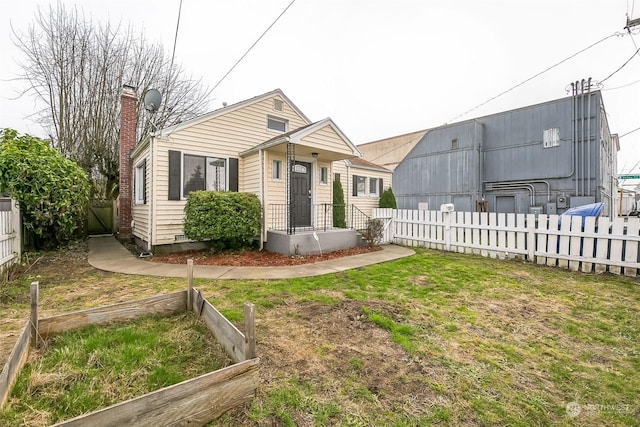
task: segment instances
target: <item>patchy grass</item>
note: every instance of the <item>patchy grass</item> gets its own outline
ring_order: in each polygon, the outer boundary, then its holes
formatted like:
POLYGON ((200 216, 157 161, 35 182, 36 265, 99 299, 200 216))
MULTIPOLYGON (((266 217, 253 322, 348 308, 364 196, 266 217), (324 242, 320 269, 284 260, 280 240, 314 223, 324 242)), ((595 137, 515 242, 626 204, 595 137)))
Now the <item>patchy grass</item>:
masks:
POLYGON ((231 363, 224 351, 211 335, 204 324, 193 316, 184 314, 170 317, 144 317, 128 323, 103 326, 93 325, 53 337, 46 341, 41 349, 30 354, 29 362, 19 375, 7 406, 0 413, 0 424, 4 426, 15 426, 24 425, 26 419, 28 425, 48 425, 108 406, 221 368, 231 363))
MULTIPOLYGON (((637 336, 640 326, 640 285, 637 279, 606 275, 581 274, 513 261, 505 261, 419 249, 417 255, 396 261, 320 277, 277 281, 241 281, 195 280, 197 286, 218 309, 242 326, 242 302, 251 301, 257 306, 257 351, 261 361, 261 386, 253 403, 224 415, 215 425, 488 425, 637 425, 640 418, 640 345, 637 336), (571 401, 580 404, 578 416, 569 417, 566 408, 571 401)), ((95 271, 80 264, 81 272, 49 284, 48 273, 33 268, 29 273, 41 275, 43 309, 58 312, 95 304, 97 298, 101 304, 185 288, 182 280, 118 275, 95 271), (52 299, 54 308, 46 308, 52 299)), ((20 319, 19 324, 0 327, 0 332, 18 331, 28 316, 26 301, 21 304, 8 303, 0 311, 20 319)))

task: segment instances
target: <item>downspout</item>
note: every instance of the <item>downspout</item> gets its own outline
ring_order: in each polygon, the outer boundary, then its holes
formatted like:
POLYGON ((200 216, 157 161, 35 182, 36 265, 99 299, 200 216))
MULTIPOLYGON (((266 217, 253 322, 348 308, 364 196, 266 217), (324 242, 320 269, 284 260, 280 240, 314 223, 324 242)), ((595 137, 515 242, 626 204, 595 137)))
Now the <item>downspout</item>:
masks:
POLYGON ((265 222, 266 218, 266 206, 264 196, 264 188, 263 190, 264 182, 264 170, 263 151, 261 148, 258 153, 259 161, 259 198, 262 204, 261 225, 262 225, 261 229, 259 246, 259 250, 262 251, 264 247, 264 243, 266 234, 266 226, 265 222))
POLYGON ((149 147, 150 152, 149 157, 149 183, 148 187, 149 191, 148 216, 148 251, 152 253, 153 244, 152 239, 153 235, 152 231, 153 223, 153 206, 154 202, 153 193, 153 177, 154 173, 153 162, 153 144, 155 137, 152 133, 150 138, 149 147))
POLYGON ((590 147, 591 141, 591 89, 591 77, 589 77, 587 85, 588 95, 587 102, 588 100, 587 135, 587 172, 586 176, 587 180, 587 195, 590 196, 591 178, 591 151, 590 147))
POLYGON ((578 174, 577 170, 578 158, 578 132, 577 128, 578 124, 578 109, 577 98, 578 82, 571 83, 573 91, 573 135, 574 153, 573 160, 574 164, 573 168, 575 172, 575 195, 578 196, 578 174))
POLYGON ((585 141, 584 143, 585 135, 585 107, 584 103, 585 91, 585 79, 581 79, 581 145, 580 153, 581 163, 581 177, 582 175, 581 184, 581 196, 585 196, 585 141))

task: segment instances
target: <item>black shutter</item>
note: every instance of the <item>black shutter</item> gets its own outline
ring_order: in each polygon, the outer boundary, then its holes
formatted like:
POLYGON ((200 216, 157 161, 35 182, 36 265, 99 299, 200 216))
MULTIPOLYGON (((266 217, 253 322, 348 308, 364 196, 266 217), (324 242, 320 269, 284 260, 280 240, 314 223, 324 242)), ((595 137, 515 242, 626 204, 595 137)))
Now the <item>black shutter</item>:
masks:
POLYGON ((357 175, 353 175, 352 180, 352 194, 353 196, 357 196, 357 187, 358 177, 357 175))
POLYGON ((239 177, 238 179, 239 174, 238 169, 238 158, 229 158, 229 186, 228 190, 234 192, 238 192, 238 185, 239 177))
POLYGON ((142 171, 143 177, 143 186, 142 190, 143 192, 143 203, 147 205, 147 160, 145 159, 143 163, 142 171))
POLYGON ((180 175, 181 171, 181 152, 169 150, 169 168, 168 191, 168 200, 181 200, 181 179, 180 175))
POLYGON ((381 197, 383 192, 383 179, 381 178, 379 178, 379 197, 381 197))

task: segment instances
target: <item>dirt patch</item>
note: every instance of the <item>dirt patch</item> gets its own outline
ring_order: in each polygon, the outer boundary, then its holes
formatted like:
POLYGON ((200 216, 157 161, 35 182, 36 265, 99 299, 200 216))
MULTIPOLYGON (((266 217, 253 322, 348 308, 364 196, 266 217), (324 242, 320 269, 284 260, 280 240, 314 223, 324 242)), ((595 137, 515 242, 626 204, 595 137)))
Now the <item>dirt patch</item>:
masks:
POLYGON ((362 306, 396 318, 398 311, 394 306, 379 301, 369 300, 365 302, 345 300, 332 306, 315 302, 305 302, 286 305, 261 314, 259 324, 259 336, 265 338, 258 343, 258 350, 264 367, 261 371, 263 392, 267 392, 271 384, 278 388, 283 378, 297 378, 324 392, 328 399, 346 399, 340 403, 346 408, 359 409, 341 390, 350 387, 364 387, 363 391, 381 407, 392 411, 400 407, 417 415, 432 404, 435 397, 424 383, 425 368, 414 362, 399 345, 391 341, 389 333, 369 322, 362 310, 362 306))
POLYGON ((176 264, 186 264, 188 259, 193 259, 195 264, 200 265, 241 266, 287 266, 307 264, 378 251, 382 249, 381 247, 375 247, 361 246, 361 247, 339 250, 318 255, 296 256, 288 256, 272 252, 255 250, 214 252, 206 250, 198 251, 187 251, 167 254, 155 255, 153 257, 147 258, 153 262, 176 264))

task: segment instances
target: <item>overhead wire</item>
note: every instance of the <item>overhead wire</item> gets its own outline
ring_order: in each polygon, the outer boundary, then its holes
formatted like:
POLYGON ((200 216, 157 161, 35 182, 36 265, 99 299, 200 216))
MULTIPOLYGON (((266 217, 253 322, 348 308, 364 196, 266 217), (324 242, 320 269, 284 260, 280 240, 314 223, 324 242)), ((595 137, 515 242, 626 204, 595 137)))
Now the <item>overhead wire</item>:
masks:
POLYGON ((612 37, 624 35, 624 33, 616 32, 603 38, 558 62, 515 85, 501 92, 495 96, 456 116, 445 123, 448 123, 454 121, 459 118, 464 116, 473 111, 506 94, 512 91, 530 81, 551 70, 584 52, 590 49, 612 37))
POLYGON ((619 139, 626 136, 639 130, 640 130, 640 127, 636 128, 622 135, 621 135, 618 137, 619 139))
POLYGON ((623 63, 620 67, 613 72, 604 79, 598 83, 602 84, 607 80, 624 68, 640 51, 639 47, 628 60, 623 63))
POLYGON ((177 20, 175 34, 174 39, 174 43, 172 52, 171 63, 170 69, 174 68, 173 67, 176 49, 178 34, 181 17, 182 0, 180 0, 177 20))
POLYGON ((209 91, 206 96, 207 97, 211 95, 211 94, 226 78, 235 68, 249 53, 257 44, 267 33, 280 19, 295 2, 297 0, 292 0, 284 9, 278 16, 266 29, 255 41, 245 52, 221 78, 209 91))

